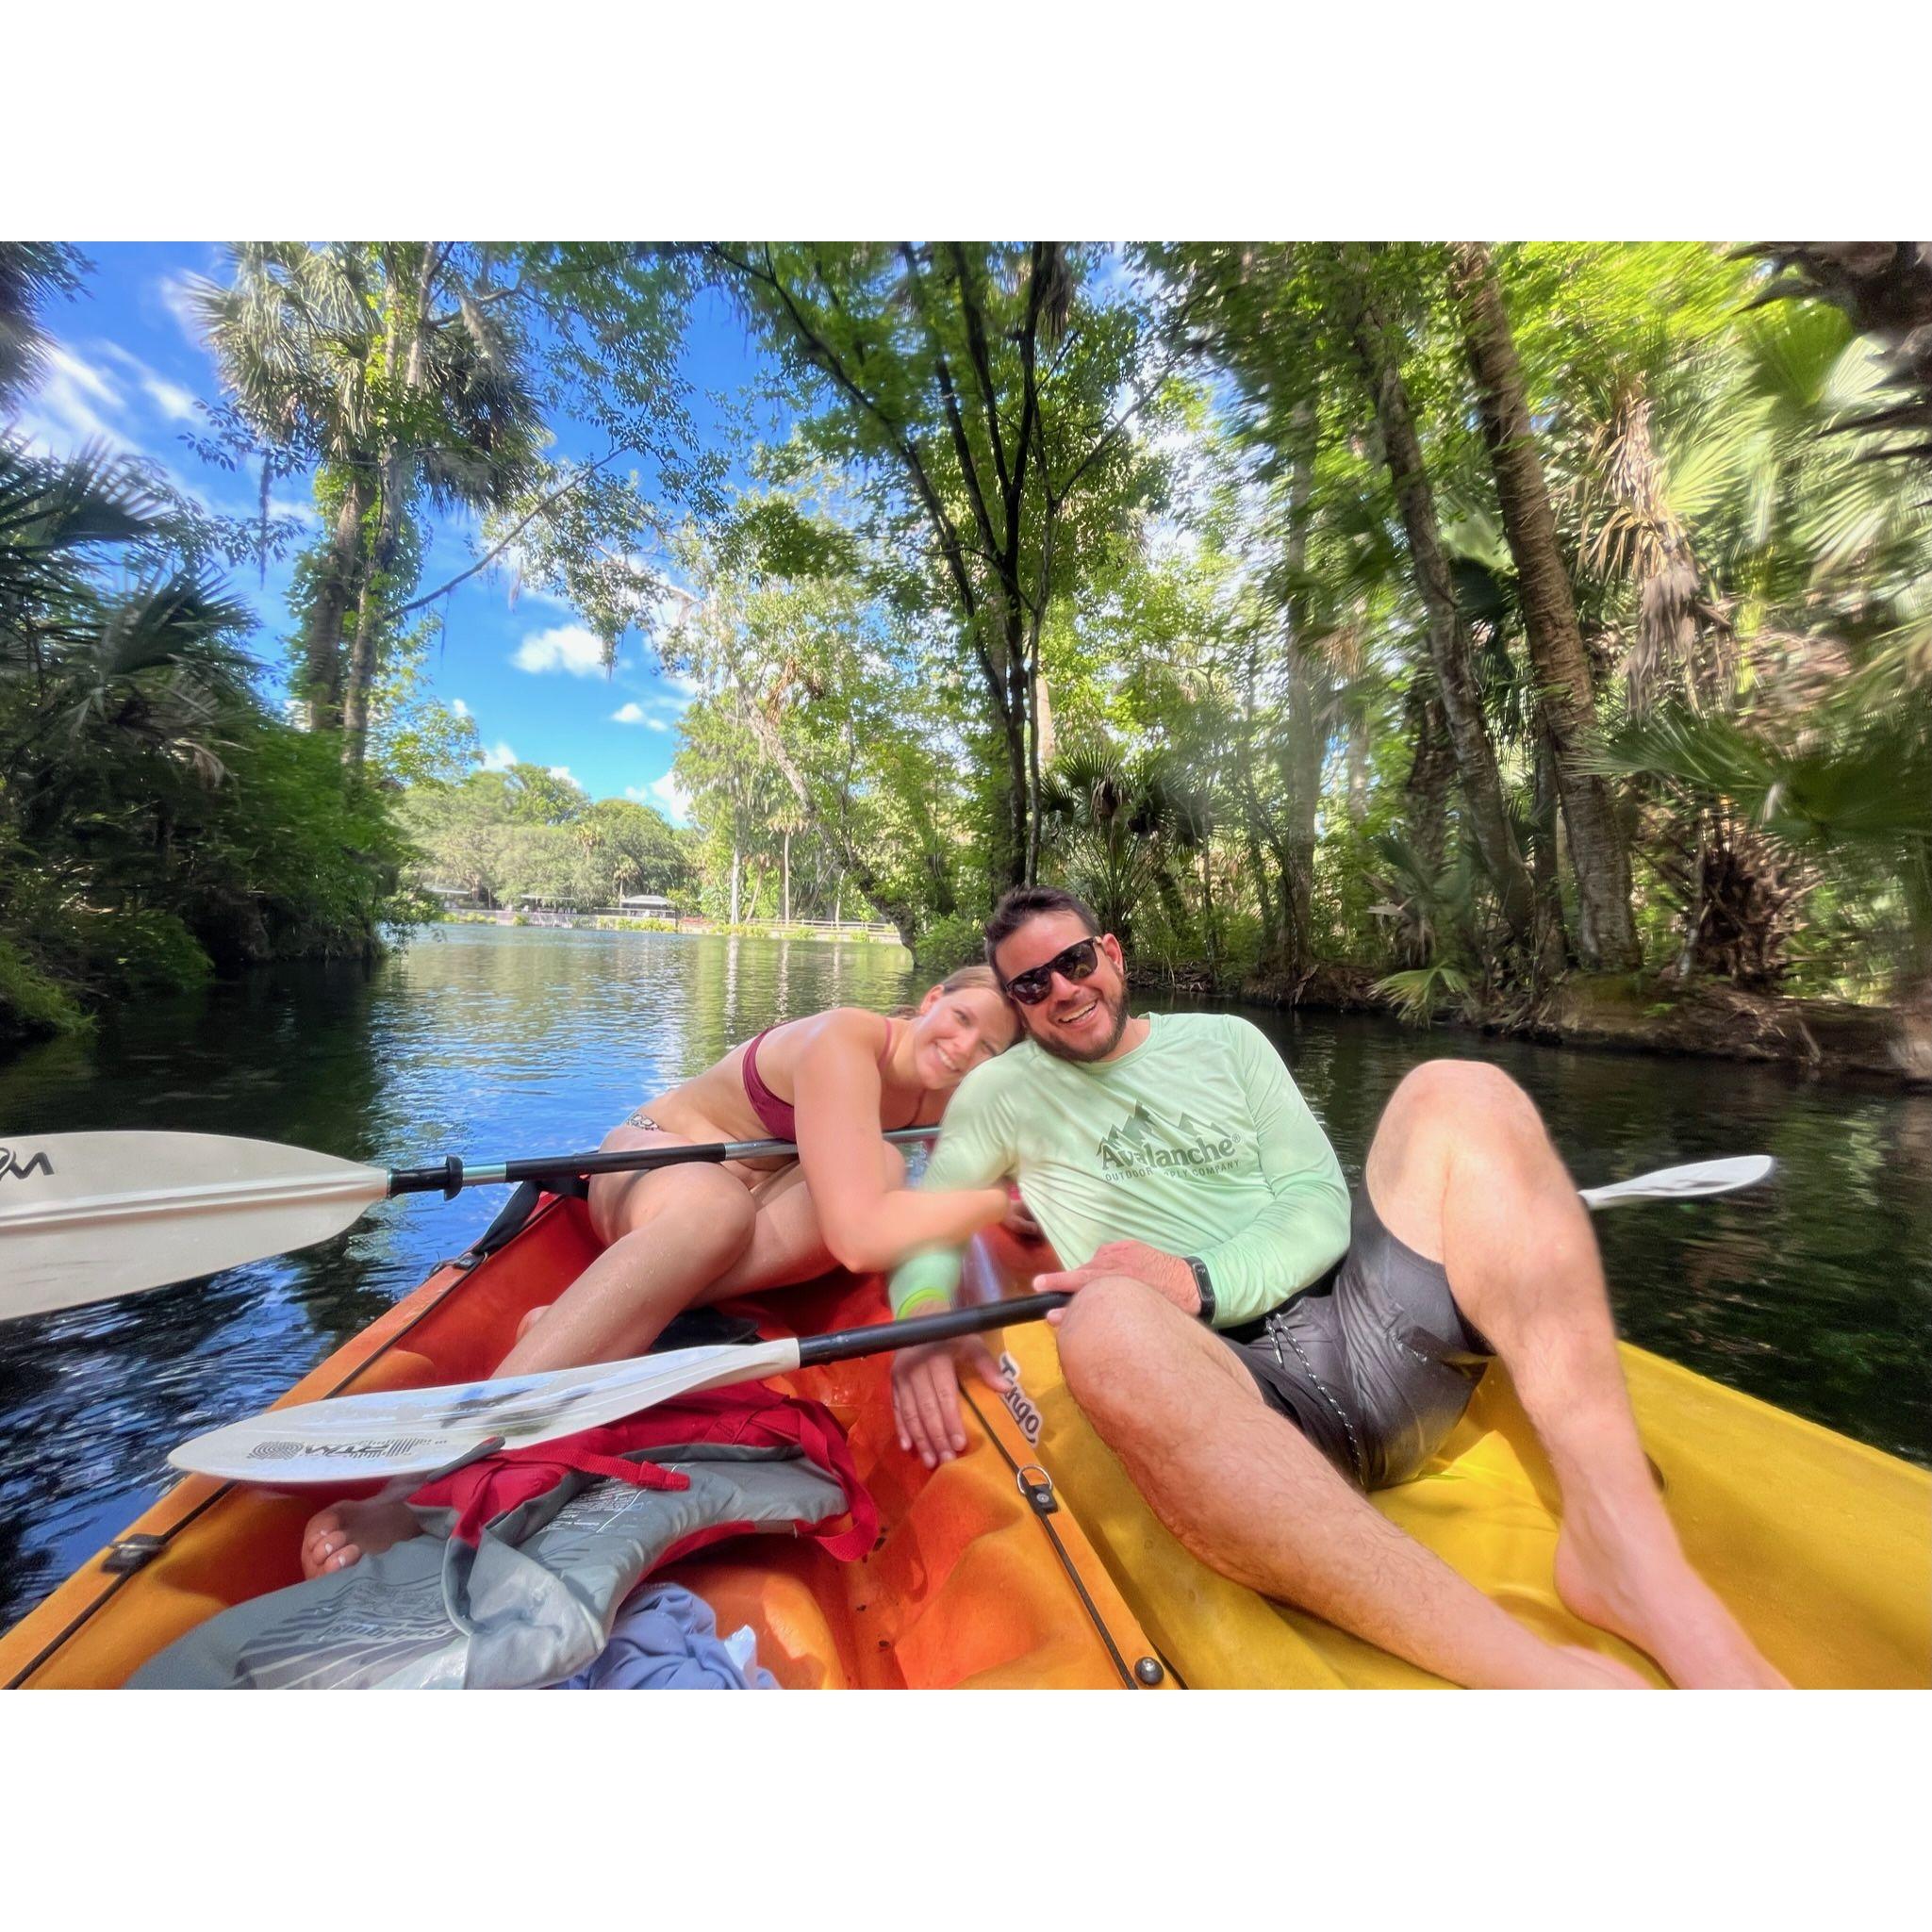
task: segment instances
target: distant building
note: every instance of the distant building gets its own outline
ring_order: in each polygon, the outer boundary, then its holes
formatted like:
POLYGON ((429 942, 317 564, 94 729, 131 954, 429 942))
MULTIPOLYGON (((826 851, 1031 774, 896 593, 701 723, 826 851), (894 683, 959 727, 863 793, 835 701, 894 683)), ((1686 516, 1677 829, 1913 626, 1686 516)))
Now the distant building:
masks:
POLYGON ((659 895, 628 895, 619 898, 618 908, 620 914, 634 916, 678 919, 682 916, 676 903, 659 895))

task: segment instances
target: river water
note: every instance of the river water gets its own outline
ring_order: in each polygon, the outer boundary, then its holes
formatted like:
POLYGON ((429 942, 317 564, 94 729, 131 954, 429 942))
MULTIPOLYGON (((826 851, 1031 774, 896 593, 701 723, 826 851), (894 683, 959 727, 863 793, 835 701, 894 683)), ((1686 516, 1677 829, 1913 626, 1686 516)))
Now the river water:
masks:
MULTIPOLYGON (((90 1043, 54 1043, 0 1066, 0 1146, 56 1131, 143 1128, 249 1135, 385 1165, 416 1164, 453 1151, 477 1161, 589 1148, 645 1096, 694 1072, 760 1028, 834 1003, 885 1010, 919 989, 900 948, 655 934, 455 926, 433 929, 375 967, 293 966, 124 1015, 90 1043)), ((1597 1217, 1621 1330, 1629 1339, 1726 1383, 1923 1464, 1932 1464, 1932 1097, 1808 1082, 1780 1068, 1563 1051, 1449 1032, 1424 1035, 1379 1019, 1241 1009, 1275 1040, 1353 1179, 1382 1103, 1407 1066, 1436 1052, 1498 1063, 1533 1094, 1581 1185, 1693 1159, 1762 1151, 1782 1163, 1775 1186, 1730 1198, 1624 1208, 1597 1217)), ((502 1199, 501 1189, 389 1202, 326 1245, 197 1281, 0 1328, 0 1627, 13 1620, 167 1487, 166 1451, 191 1434, 259 1409, 478 1233, 502 1199)))

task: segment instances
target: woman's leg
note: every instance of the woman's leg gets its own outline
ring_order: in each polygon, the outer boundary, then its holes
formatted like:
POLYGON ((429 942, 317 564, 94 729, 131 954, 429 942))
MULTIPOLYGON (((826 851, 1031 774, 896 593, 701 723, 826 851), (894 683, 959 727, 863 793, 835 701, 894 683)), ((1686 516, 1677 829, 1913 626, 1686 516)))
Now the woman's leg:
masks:
MULTIPOLYGON (((838 1265, 825 1243, 802 1168, 796 1163, 763 1180, 751 1193, 756 1214, 751 1239, 737 1262, 702 1292, 698 1299, 706 1303, 817 1280, 838 1265)), ((884 1183, 888 1190, 904 1186, 905 1161, 896 1145, 881 1142, 878 1148, 884 1183)))
POLYGON ((739 1260, 751 1237, 756 1210, 742 1182, 714 1165, 691 1164, 637 1176, 602 1177, 628 1183, 599 1197, 599 1181, 591 1184, 591 1218, 608 1245, 535 1325, 528 1325, 495 1374, 518 1375, 640 1355, 681 1310, 711 1297, 707 1290, 739 1260))
MULTIPOLYGON (((709 1164, 689 1164, 639 1174, 600 1177, 592 1182, 589 1204, 593 1225, 608 1245, 595 1262, 536 1320, 526 1317, 512 1349, 493 1372, 499 1376, 538 1372, 640 1354, 680 1310, 704 1298, 711 1280, 735 1263, 751 1238, 755 1211, 743 1182, 709 1164)), ((313 1516, 305 1533, 302 1556, 305 1577, 339 1569, 417 1532, 418 1523, 403 1498, 417 1484, 406 1480, 373 1499, 336 1504, 313 1516)), ((680 1137, 626 1126, 605 1137, 604 1149, 685 1144, 680 1137)))

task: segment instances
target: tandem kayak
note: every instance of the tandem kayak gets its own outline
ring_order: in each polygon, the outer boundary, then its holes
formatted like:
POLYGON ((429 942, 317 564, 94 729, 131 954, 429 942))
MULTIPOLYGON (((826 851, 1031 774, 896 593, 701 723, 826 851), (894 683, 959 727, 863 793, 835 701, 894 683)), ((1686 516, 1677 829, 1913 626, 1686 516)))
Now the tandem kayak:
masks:
MULTIPOLYGON (((770 1386, 823 1403, 845 1429, 856 1472, 878 1508, 882 1534, 868 1557, 840 1563, 805 1540, 757 1535, 717 1544, 653 1573, 688 1590, 712 1609, 719 1630, 751 1629, 757 1661, 785 1688, 1177 1688, 1071 1513, 1060 1506, 1019 1421, 981 1387, 967 1396, 967 1454, 932 1472, 899 1449, 888 1395, 889 1357, 870 1357, 801 1371, 770 1386)), ((192 1476, 178 1484, 0 1640, 0 1688, 120 1687, 161 1650, 224 1609, 300 1581, 300 1535, 326 1493, 292 1494, 192 1476)), ((504 1219, 469 1254, 438 1268, 418 1289, 316 1368, 276 1406, 483 1378, 508 1350, 523 1313, 553 1298, 599 1252, 581 1201, 548 1197, 501 1247, 492 1247, 504 1219)), ((773 1337, 889 1320, 882 1280, 840 1275, 766 1301, 730 1304, 773 1337)))
MULTIPOLYGON (((1688 1555, 1773 1662, 1799 1688, 1926 1688, 1932 1685, 1932 1474, 1625 1344, 1621 1356, 1643 1444, 1688 1555)), ((1200 1565, 1154 1516, 1065 1390, 1050 1331, 1038 1325, 1008 1330, 1005 1346, 1040 1423, 1036 1450, 1161 1655, 1194 1687, 1421 1688, 1443 1681, 1313 1616, 1264 1598, 1200 1565)), ((1371 1496, 1376 1507, 1549 1642, 1590 1645, 1663 1682, 1648 1657, 1571 1616, 1555 1594, 1551 1573, 1559 1526, 1557 1483, 1501 1363, 1490 1365, 1463 1419, 1417 1479, 1371 1496)), ((983 1242, 967 1279, 976 1297, 1021 1294, 1039 1259, 998 1233, 983 1242)))
MULTIPOLYGON (((1004 1403, 975 1382, 963 1389, 967 1452, 932 1473, 898 1447, 888 1399, 889 1357, 804 1370, 773 1386, 823 1402, 846 1428, 857 1471, 879 1506, 883 1535, 869 1557, 847 1565, 801 1542, 748 1537, 659 1571, 712 1606, 720 1629, 751 1627, 758 1660, 786 1688, 1358 1688, 1434 1686, 1439 1680, 1315 1618, 1265 1599, 1199 1565, 1155 1519, 1066 1392, 1050 1329, 1037 1323, 1008 1329, 1004 1346, 1018 1382, 1004 1403)), ((1800 1686, 1924 1687, 1932 1676, 1932 1476, 1627 1346, 1624 1362, 1645 1446, 1690 1555, 1774 1662, 1800 1686)), ((319 1499, 190 1477, 0 1640, 0 1686, 120 1686, 158 1651, 226 1607, 297 1581, 300 1530, 319 1499)), ((1420 1478, 1374 1497, 1387 1515, 1552 1642, 1589 1643, 1656 1676, 1646 1658, 1565 1613, 1549 1581, 1558 1525, 1555 1484, 1500 1365, 1493 1365, 1462 1422, 1420 1478)), ((597 1251, 580 1203, 549 1198, 513 1233, 494 1232, 339 1350, 287 1395, 285 1403, 468 1380, 500 1361, 523 1313, 558 1294, 597 1251)), ((809 1333, 886 1318, 880 1280, 838 1276, 743 1308, 768 1335, 809 1333)), ((1020 1294, 1042 1257, 998 1234, 981 1241, 966 1278, 971 1299, 1020 1294)))

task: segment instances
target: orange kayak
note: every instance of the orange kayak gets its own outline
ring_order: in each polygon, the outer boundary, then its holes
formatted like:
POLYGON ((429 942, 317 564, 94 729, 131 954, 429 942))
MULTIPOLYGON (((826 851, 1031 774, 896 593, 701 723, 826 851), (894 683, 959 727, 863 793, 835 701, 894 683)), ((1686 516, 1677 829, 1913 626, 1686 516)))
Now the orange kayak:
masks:
MULTIPOLYGON (((752 1628, 758 1660, 787 1688, 1113 1687, 1419 1688, 1440 1680, 1308 1614, 1264 1598, 1196 1562, 1150 1512, 1065 1390, 1051 1329, 1037 1322, 1005 1331, 1020 1388, 1004 1406, 976 1383, 964 1388, 967 1453, 933 1473, 897 1447, 884 1357, 805 1370, 773 1385, 826 1403, 846 1428, 858 1472, 878 1503, 883 1534, 868 1559, 842 1565, 810 1544, 765 1536, 719 1545, 662 1571, 712 1606, 720 1629, 752 1628), (1028 1497, 1046 1483, 1056 1508, 1043 1512, 1028 1497)), ((1799 1686, 1923 1687, 1932 1681, 1932 1476, 1633 1347, 1623 1360, 1643 1442, 1689 1554, 1774 1661, 1799 1686)), ((317 1499, 190 1478, 175 1488, 0 1641, 0 1686, 117 1686, 184 1632, 230 1605, 298 1581, 298 1539, 317 1499)), ((1554 1480, 1499 1363, 1485 1376, 1467 1414, 1420 1478, 1373 1498, 1382 1511, 1550 1641, 1591 1644, 1658 1678, 1647 1658, 1567 1615, 1550 1582, 1559 1521, 1554 1480)), ((285 1402, 472 1379, 501 1360, 524 1312, 555 1296, 596 1252, 579 1204, 553 1200, 496 1253, 449 1263, 289 1391, 285 1402)), ((880 1280, 841 1276, 743 1307, 768 1335, 820 1332, 886 1318, 880 1280)), ((972 1300, 1021 1294, 1038 1257, 998 1236, 980 1243, 965 1288, 972 1300)))
MULTIPOLYGON (((763 1536, 720 1544, 661 1571, 711 1605, 721 1629, 751 1628, 758 1660, 784 1688, 1173 1688, 1176 1683, 1069 1511, 1036 1507, 1039 1454, 1014 1415, 980 1389, 966 1396, 967 1453, 930 1473, 897 1446, 883 1357, 809 1369, 773 1386, 826 1403, 846 1429, 858 1472, 879 1506, 883 1535, 868 1558, 842 1564, 810 1543, 763 1536)), ((0 1640, 0 1686, 118 1687, 156 1653, 226 1607, 299 1581, 300 1533, 322 1498, 188 1478, 0 1640)), ((554 1297, 597 1253, 580 1202, 550 1200, 496 1253, 448 1263, 289 1391, 283 1403, 477 1379, 503 1358, 525 1312, 554 1297)), ((743 1307, 769 1336, 888 1320, 880 1280, 843 1276, 743 1307)))

